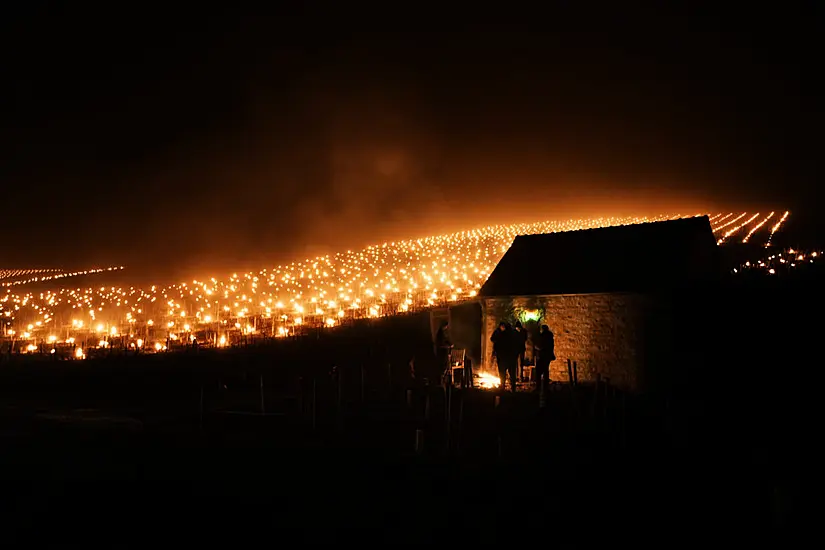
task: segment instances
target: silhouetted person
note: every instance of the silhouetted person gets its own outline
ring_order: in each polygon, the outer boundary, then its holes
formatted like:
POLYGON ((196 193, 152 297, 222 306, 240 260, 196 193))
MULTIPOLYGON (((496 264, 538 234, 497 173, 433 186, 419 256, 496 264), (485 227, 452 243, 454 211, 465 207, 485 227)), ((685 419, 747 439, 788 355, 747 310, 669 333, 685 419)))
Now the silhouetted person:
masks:
POLYGON ((492 355, 497 361, 500 354, 505 345, 505 340, 507 328, 507 322, 501 321, 497 329, 492 334, 490 339, 493 344, 493 348, 492 355))
POLYGON ((528 337, 528 333, 519 320, 515 324, 515 332, 516 342, 519 346, 518 363, 518 376, 521 380, 523 376, 523 372, 526 350, 526 345, 528 337))
POLYGON ((442 376, 446 376, 449 372, 450 366, 450 356, 452 348, 453 347, 448 334, 449 326, 447 322, 442 322, 442 323, 436 335, 436 354, 437 360, 442 376))
POLYGON ((556 359, 554 352, 554 335, 547 325, 542 325, 538 339, 534 346, 537 352, 536 371, 536 376, 537 390, 541 390, 542 376, 544 376, 544 383, 549 382, 549 368, 551 361, 556 359))
POLYGON ((519 345, 516 333, 507 323, 502 321, 497 330, 491 335, 491 341, 493 344, 493 353, 496 358, 500 379, 500 387, 501 391, 505 391, 507 373, 509 373, 511 384, 511 391, 515 393, 516 381, 516 377, 518 365, 519 345))

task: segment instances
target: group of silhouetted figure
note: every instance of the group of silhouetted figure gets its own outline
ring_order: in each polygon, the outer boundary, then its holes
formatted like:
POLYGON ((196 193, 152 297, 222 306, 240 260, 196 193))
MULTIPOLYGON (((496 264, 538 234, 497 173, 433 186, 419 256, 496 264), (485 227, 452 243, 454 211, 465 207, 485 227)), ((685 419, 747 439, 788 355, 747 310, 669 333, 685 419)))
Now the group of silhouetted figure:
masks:
MULTIPOLYGON (((527 344, 530 337, 526 328, 518 320, 514 325, 502 320, 498 327, 493 333, 490 339, 493 345, 493 356, 497 364, 500 381, 500 390, 505 391, 506 381, 509 375, 511 391, 515 392, 517 380, 521 379, 525 367, 528 363, 526 359, 527 344)), ((541 391, 550 381, 550 363, 556 359, 554 335, 547 325, 542 325, 537 338, 532 339, 535 383, 537 391, 541 391)), ((444 321, 437 332, 435 345, 438 364, 446 377, 451 375, 451 353, 453 346, 448 335, 449 325, 444 321)))
MULTIPOLYGON (((517 382, 526 363, 525 359, 527 344, 529 337, 528 332, 518 320, 513 327, 507 321, 502 321, 492 335, 490 339, 493 345, 493 355, 497 364, 501 383, 500 388, 505 389, 507 376, 509 376, 511 391, 515 392, 517 382)), ((535 365, 535 378, 537 391, 541 391, 544 385, 549 382, 549 365, 556 358, 554 352, 554 335, 547 325, 542 325, 537 340, 533 342, 535 365)))

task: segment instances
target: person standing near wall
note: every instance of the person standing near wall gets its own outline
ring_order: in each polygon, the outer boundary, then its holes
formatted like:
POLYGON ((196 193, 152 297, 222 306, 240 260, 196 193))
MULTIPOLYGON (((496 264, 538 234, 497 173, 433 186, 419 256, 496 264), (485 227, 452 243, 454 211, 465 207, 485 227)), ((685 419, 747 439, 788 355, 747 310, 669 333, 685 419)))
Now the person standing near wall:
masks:
POLYGON ((496 358, 500 379, 500 391, 505 391, 507 374, 509 373, 511 384, 511 391, 515 393, 516 385, 516 377, 518 366, 519 346, 519 342, 517 334, 506 322, 502 321, 499 325, 499 327, 492 335, 490 339, 493 344, 493 354, 496 358))
POLYGON ((523 326, 520 321, 516 321, 515 326, 515 334, 514 334, 518 350, 518 370, 517 374, 519 379, 523 380, 523 373, 528 336, 528 332, 523 326))
POLYGON ((540 331, 538 340, 534 346, 537 352, 536 371, 536 387, 537 391, 541 391, 541 385, 550 381, 549 372, 550 363, 557 358, 554 353, 554 335, 547 325, 542 325, 540 331))

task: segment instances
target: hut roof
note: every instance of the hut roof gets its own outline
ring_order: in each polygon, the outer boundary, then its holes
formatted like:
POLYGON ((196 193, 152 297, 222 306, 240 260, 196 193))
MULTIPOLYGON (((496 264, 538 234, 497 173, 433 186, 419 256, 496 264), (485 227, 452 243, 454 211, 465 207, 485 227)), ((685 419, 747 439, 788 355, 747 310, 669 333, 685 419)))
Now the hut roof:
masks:
POLYGON ((604 292, 645 291, 677 287, 687 283, 705 281, 718 275, 718 247, 707 216, 666 221, 555 233, 517 236, 479 292, 480 297, 570 294, 604 292))

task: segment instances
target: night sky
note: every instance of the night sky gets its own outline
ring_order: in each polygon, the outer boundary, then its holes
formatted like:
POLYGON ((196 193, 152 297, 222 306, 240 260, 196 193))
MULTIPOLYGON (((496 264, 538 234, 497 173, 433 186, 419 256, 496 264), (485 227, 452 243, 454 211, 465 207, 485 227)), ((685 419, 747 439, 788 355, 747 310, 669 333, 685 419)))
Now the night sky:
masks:
POLYGON ((2 17, 2 122, 0 128, 3 228, 0 267, 81 267, 124 264, 135 270, 183 273, 276 265, 280 261, 384 241, 501 222, 600 215, 786 208, 798 213, 814 202, 822 131, 819 43, 823 32, 822 8, 811 4, 777 3, 762 12, 707 12, 555 11, 536 5, 520 14, 415 12, 387 7, 386 13, 311 11, 267 17, 131 11, 120 5, 111 13, 20 8, 2 17))

